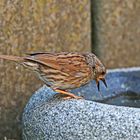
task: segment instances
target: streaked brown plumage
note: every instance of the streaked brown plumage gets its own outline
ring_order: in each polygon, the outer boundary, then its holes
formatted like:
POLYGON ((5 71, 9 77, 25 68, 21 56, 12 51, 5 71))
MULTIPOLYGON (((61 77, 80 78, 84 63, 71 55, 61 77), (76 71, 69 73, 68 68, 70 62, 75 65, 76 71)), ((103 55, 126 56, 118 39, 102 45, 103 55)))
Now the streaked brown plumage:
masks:
POLYGON ((105 80, 106 69, 99 59, 92 53, 77 53, 63 52, 61 53, 37 53, 29 54, 28 56, 24 57, 13 56, 7 55, 0 55, 0 59, 6 59, 14 61, 19 63, 34 71, 39 75, 40 79, 44 81, 46 85, 50 87, 57 92, 64 94, 66 94, 74 98, 81 98, 71 93, 65 91, 71 89, 73 89, 79 87, 88 83, 93 79, 96 80, 97 86, 99 91, 99 80, 101 80, 104 82, 105 86, 107 86, 105 80))

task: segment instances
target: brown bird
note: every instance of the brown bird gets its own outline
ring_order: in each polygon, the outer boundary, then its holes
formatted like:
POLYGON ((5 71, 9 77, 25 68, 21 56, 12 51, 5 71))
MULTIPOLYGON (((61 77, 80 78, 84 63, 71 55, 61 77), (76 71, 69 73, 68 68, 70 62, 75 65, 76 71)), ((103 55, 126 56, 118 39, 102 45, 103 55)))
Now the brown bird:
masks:
POLYGON ((100 81, 101 79, 107 88, 107 85, 105 79, 106 69, 99 59, 92 53, 78 53, 76 52, 72 53, 68 52, 56 53, 51 53, 45 52, 47 53, 32 53, 25 57, 14 56, 8 55, 0 55, 0 59, 5 59, 14 61, 36 72, 41 80, 45 82, 46 85, 50 87, 55 91, 59 93, 64 94, 76 99, 80 98, 82 98, 71 93, 67 92, 67 90, 77 88, 90 82, 90 80, 95 80, 98 88, 98 90, 100 90, 99 79, 100 81))

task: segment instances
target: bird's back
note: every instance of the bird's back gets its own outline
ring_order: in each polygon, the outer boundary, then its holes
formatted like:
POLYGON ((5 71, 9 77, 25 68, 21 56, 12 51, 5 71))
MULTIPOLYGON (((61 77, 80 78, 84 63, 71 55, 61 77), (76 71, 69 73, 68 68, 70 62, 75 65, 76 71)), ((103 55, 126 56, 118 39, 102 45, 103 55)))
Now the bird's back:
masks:
POLYGON ((91 69, 87 63, 85 58, 82 54, 76 53, 68 53, 62 52, 64 53, 36 53, 32 54, 29 56, 25 57, 25 60, 24 65, 28 64, 27 65, 28 68, 30 65, 33 66, 33 70, 35 70, 40 76, 40 77, 48 86, 55 87, 62 89, 70 89, 78 87, 87 83, 91 80, 92 71, 91 69))

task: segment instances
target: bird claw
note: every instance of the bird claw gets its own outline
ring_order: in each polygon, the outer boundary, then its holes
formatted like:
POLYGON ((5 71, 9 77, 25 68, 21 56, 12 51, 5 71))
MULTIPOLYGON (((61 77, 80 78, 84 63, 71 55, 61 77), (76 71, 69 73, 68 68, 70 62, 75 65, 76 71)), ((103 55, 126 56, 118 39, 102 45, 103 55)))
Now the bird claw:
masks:
POLYGON ((82 99, 84 97, 77 96, 72 93, 58 89, 55 89, 55 91, 62 94, 67 95, 67 97, 63 97, 64 99, 68 99, 72 98, 77 99, 82 99))
POLYGON ((68 97, 63 97, 63 99, 73 99, 71 98, 76 99, 83 99, 83 97, 77 96, 72 96, 74 97, 70 96, 66 96, 68 97))

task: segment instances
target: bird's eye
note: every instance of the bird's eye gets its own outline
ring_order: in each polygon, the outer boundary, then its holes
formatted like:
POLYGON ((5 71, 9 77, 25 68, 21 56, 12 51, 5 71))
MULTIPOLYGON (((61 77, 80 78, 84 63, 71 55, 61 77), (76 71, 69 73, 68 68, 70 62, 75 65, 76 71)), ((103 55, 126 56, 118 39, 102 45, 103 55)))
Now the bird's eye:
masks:
POLYGON ((94 69, 95 69, 95 66, 91 67, 94 69))
POLYGON ((100 73, 103 75, 106 73, 104 72, 100 73))

